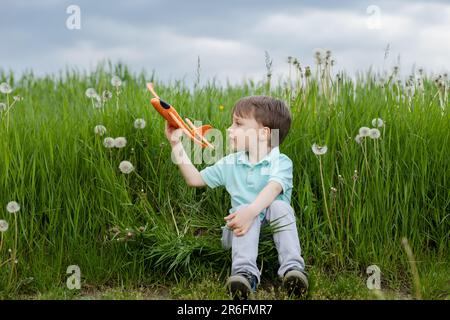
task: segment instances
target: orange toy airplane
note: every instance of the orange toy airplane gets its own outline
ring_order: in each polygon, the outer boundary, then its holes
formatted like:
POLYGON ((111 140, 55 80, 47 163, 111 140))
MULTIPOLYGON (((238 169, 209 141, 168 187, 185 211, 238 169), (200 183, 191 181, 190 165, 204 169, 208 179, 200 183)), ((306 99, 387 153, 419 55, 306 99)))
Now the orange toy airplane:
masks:
POLYGON ((151 103, 156 110, 168 121, 170 125, 176 128, 181 128, 186 135, 203 148, 210 147, 214 149, 214 146, 209 142, 208 142, 204 136, 208 130, 209 130, 213 127, 210 125, 204 125, 200 127, 195 127, 193 123, 187 118, 185 119, 187 124, 183 121, 175 109, 171 105, 160 99, 154 90, 152 83, 147 83, 147 87, 149 91, 153 94, 154 98, 151 99, 151 103))

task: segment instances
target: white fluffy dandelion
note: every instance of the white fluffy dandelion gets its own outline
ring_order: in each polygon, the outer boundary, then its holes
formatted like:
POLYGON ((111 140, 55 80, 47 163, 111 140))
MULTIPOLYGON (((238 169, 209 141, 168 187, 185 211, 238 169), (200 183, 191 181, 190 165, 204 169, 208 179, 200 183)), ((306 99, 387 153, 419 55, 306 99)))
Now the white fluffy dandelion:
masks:
POLYGON ((0 112, 5 111, 6 111, 7 107, 8 106, 4 103, 0 103, 0 112))
POLYGON ((17 202, 13 201, 12 201, 7 204, 6 208, 9 213, 15 213, 19 211, 20 210, 20 206, 17 202))
POLYGON ((10 94, 12 91, 12 89, 8 83, 4 82, 0 84, 0 92, 4 94, 10 94))
POLYGON ((0 220, 0 232, 5 232, 7 231, 9 226, 8 222, 4 220, 0 220))
POLYGON ((137 129, 144 129, 146 125, 146 121, 143 119, 139 118, 134 121, 134 127, 137 129))
POLYGON ((318 145, 314 143, 312 146, 312 150, 314 153, 314 154, 318 155, 322 155, 326 153, 327 151, 327 146, 318 146, 318 145))
POLYGON ((108 137, 104 139, 103 143, 106 148, 114 148, 115 144, 115 142, 114 138, 108 137))
POLYGON ((112 93, 110 91, 106 90, 104 92, 103 90, 102 97, 104 101, 106 101, 111 99, 112 97, 112 93))
POLYGON ((118 137, 114 140, 114 144, 116 148, 122 148, 126 146, 127 142, 127 141, 125 137, 118 137))
POLYGON ((379 130, 375 128, 371 128, 373 129, 370 129, 369 133, 369 137, 373 139, 378 139, 380 136, 381 135, 379 130))
POLYGON ((111 82, 112 86, 116 87, 120 87, 122 84, 122 80, 117 76, 113 76, 111 80, 111 82))
POLYGON ((376 118, 372 120, 372 126, 377 127, 383 127, 384 123, 384 121, 380 118, 376 118))
POLYGON ((94 88, 88 88, 85 93, 85 95, 89 98, 94 98, 98 95, 95 90, 94 88))
POLYGON ((127 174, 131 173, 134 169, 133 165, 128 161, 123 161, 119 164, 119 168, 122 173, 127 174))
POLYGON ((364 136, 363 138, 362 136, 358 134, 357 136, 356 134, 355 141, 359 144, 361 144, 363 140, 364 136))
POLYGON ((106 127, 102 125, 98 125, 94 127, 94 130, 95 134, 100 135, 98 136, 103 136, 107 131, 106 127))
POLYGON ((361 127, 359 130, 359 135, 362 137, 370 136, 369 135, 370 128, 366 127, 361 127))

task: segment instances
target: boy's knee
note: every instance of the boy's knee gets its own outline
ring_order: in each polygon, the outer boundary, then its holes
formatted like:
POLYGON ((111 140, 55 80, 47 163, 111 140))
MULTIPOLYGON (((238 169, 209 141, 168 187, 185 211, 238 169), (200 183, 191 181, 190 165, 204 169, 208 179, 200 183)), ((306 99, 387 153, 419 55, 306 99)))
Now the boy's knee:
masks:
POLYGON ((269 207, 277 211, 281 210, 282 211, 288 211, 292 212, 294 211, 291 205, 285 201, 281 200, 274 200, 269 207))
POLYGON ((270 212, 270 220, 282 218, 285 219, 292 221, 296 221, 295 220, 294 210, 290 204, 285 201, 280 200, 276 200, 272 202, 272 203, 268 208, 270 212))

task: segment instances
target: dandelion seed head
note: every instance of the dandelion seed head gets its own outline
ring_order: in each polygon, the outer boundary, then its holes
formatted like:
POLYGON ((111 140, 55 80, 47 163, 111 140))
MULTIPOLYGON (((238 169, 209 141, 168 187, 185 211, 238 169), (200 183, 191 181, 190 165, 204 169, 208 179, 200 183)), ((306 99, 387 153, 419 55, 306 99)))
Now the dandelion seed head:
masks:
POLYGON ((320 65, 322 62, 322 60, 323 56, 322 58, 323 52, 322 52, 323 50, 321 49, 316 49, 314 54, 315 62, 316 64, 320 65))
POLYGON ((111 99, 112 97, 112 93, 110 91, 106 90, 104 92, 103 90, 102 97, 104 101, 106 101, 111 99))
POLYGON ((380 118, 376 118, 372 120, 372 126, 377 127, 383 127, 384 123, 384 121, 380 118))
POLYGON ((121 86, 122 84, 122 80, 117 76, 113 76, 111 80, 112 87, 113 86, 117 88, 121 86))
POLYGON ((110 137, 108 137, 104 139, 103 143, 106 148, 114 148, 115 146, 115 139, 110 137))
POLYGON ((359 130, 359 134, 361 137, 365 137, 369 135, 370 128, 366 127, 361 127, 359 130))
POLYGON ((95 126, 94 130, 95 134, 100 135, 98 136, 103 136, 107 131, 106 127, 102 125, 99 125, 95 126))
POLYGON ((98 95, 97 94, 94 88, 89 88, 85 91, 85 95, 89 98, 94 98, 98 95))
POLYGON ((114 146, 117 148, 124 148, 126 146, 127 142, 126 138, 124 137, 116 137, 118 138, 114 139, 114 146))
POLYGON ((0 92, 4 94, 10 94, 12 92, 12 88, 11 87, 8 83, 4 82, 0 84, 0 92))
POLYGON ((355 140, 358 144, 362 144, 360 143, 362 142, 364 137, 362 137, 359 133, 358 135, 356 135, 355 140))
POLYGON ((6 111, 7 107, 8 106, 4 103, 0 103, 0 112, 5 111, 6 111))
POLYGON ((7 231, 9 226, 8 222, 4 220, 0 220, 0 232, 5 232, 7 231))
POLYGON ((12 201, 7 204, 6 208, 9 213, 15 213, 19 211, 20 210, 20 206, 17 202, 13 201, 12 201))
POLYGON ((369 133, 369 137, 373 139, 378 139, 380 136, 381 135, 379 130, 375 128, 371 128, 373 129, 370 129, 369 133))
POLYGON ((144 129, 146 125, 146 121, 143 119, 139 118, 134 121, 134 127, 137 129, 144 129))
POLYGON ((394 66, 393 69, 393 73, 396 74, 398 73, 399 69, 399 67, 398 66, 394 66))
POLYGON ((326 153, 327 151, 327 146, 318 146, 318 145, 314 143, 312 147, 312 152, 313 150, 314 154, 318 155, 322 155, 326 153))
POLYGON ((119 164, 119 168, 122 173, 127 174, 131 173, 134 169, 133 165, 128 161, 123 161, 119 164))
POLYGON ((19 102, 23 100, 23 97, 19 95, 15 96, 13 96, 13 100, 17 102, 19 102))

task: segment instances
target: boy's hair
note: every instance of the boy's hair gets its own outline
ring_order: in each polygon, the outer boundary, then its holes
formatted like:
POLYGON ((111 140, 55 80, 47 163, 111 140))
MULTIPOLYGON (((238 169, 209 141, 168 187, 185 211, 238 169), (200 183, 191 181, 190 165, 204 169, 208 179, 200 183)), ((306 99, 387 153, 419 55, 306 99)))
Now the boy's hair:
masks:
MULTIPOLYGON (((279 129, 279 134, 278 145, 280 145, 288 134, 291 124, 291 114, 289 109, 283 101, 267 96, 249 96, 241 99, 236 103, 232 111, 232 114, 242 118, 247 118, 252 117, 259 123, 271 129, 279 129)), ((277 146, 273 145, 271 140, 272 148, 277 146)))

